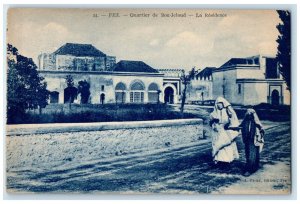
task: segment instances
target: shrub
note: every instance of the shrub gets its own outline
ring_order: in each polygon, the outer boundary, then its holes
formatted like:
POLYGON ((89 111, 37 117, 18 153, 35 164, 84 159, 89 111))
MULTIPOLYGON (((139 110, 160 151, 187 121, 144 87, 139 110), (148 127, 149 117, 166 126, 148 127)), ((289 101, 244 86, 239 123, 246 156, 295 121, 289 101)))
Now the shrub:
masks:
MULTIPOLYGON (((38 114, 31 112, 27 113, 25 118, 19 121, 19 123, 67 123, 92 122, 101 122, 124 121, 133 121, 154 120, 177 119, 182 118, 181 114, 173 110, 173 108, 167 105, 163 104, 107 104, 103 105, 87 104, 72 104, 71 110, 68 105, 62 104, 56 104, 51 107, 51 105, 45 109, 44 113, 38 114)), ((195 118, 196 116, 189 113, 185 113, 183 118, 195 118)))

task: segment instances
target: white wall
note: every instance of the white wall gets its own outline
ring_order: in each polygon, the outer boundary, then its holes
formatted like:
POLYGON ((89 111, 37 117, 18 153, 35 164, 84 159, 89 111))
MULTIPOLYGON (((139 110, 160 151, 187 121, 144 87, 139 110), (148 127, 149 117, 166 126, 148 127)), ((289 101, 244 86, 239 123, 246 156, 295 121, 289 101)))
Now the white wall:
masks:
POLYGON ((259 67, 252 67, 251 69, 249 68, 243 67, 245 68, 239 68, 235 71, 237 71, 237 79, 265 79, 265 73, 262 68, 261 70, 259 67))
POLYGON ((268 84, 266 83, 244 83, 245 92, 244 93, 244 99, 242 103, 244 105, 256 105, 260 103, 267 103, 268 89, 268 84))
POLYGON ((231 103, 236 103, 242 100, 243 96, 242 94, 238 94, 237 89, 236 78, 237 80, 237 71, 233 69, 234 70, 228 70, 220 72, 213 72, 213 99, 215 99, 220 96, 224 97, 225 98, 231 103), (223 86, 224 84, 225 91, 223 91, 223 86), (225 92, 225 96, 224 94, 225 92))
POLYGON ((203 96, 204 100, 212 100, 213 98, 212 88, 213 82, 210 80, 192 80, 187 93, 187 100, 190 101, 197 101, 202 100, 201 92, 202 93, 203 91, 203 96))
POLYGON ((226 98, 230 103, 248 105, 253 105, 261 103, 268 103, 268 96, 271 96, 271 90, 269 94, 269 88, 277 86, 281 97, 283 95, 283 104, 290 104, 290 93, 286 88, 286 84, 281 81, 272 82, 272 81, 265 80, 265 71, 266 69, 265 58, 260 57, 260 67, 256 66, 246 67, 237 67, 237 69, 225 70, 217 72, 213 72, 213 82, 212 86, 213 92, 213 99, 215 99, 219 96, 226 98), (262 79, 256 83, 255 81, 249 82, 237 82, 236 79, 262 79), (238 84, 242 85, 241 86, 241 93, 238 93, 238 84), (225 85, 225 94, 224 96, 223 89, 223 85, 225 85))
POLYGON ((290 92, 291 91, 287 90, 287 87, 285 83, 283 85, 283 101, 285 105, 290 105, 291 103, 291 99, 290 92))
POLYGON ((151 83, 156 83, 161 91, 160 100, 162 103, 164 98, 163 93, 163 76, 143 75, 145 76, 135 75, 126 76, 116 75, 105 75, 100 73, 98 74, 91 74, 82 72, 80 73, 69 73, 61 72, 63 73, 55 72, 40 72, 45 79, 47 83, 47 89, 50 91, 55 91, 59 92, 59 103, 64 103, 64 90, 67 86, 65 78, 68 75, 72 75, 74 82, 74 86, 76 87, 78 86, 78 82, 82 80, 86 80, 90 85, 91 99, 91 103, 96 104, 100 104, 100 94, 105 93, 105 103, 115 103, 115 87, 119 82, 123 82, 127 86, 126 101, 127 103, 130 102, 129 92, 130 86, 133 81, 138 80, 142 81, 145 86, 144 98, 144 102, 147 103, 148 101, 148 88, 151 83), (101 86, 104 85, 104 91, 101 91, 101 86))
POLYGON ((111 75, 90 75, 89 78, 90 87, 91 97, 91 103, 94 104, 100 104, 100 96, 103 92, 105 95, 105 99, 104 103, 111 103, 115 102, 115 96, 114 91, 113 80, 111 75), (101 86, 104 85, 104 91, 101 91, 101 86))
POLYGON ((222 89, 223 83, 223 74, 224 76, 223 72, 213 72, 212 76, 213 78, 213 86, 212 84, 213 97, 214 101, 218 96, 223 96, 223 87, 222 89))
POLYGON ((272 82, 264 81, 266 82, 248 83, 241 83, 244 87, 245 91, 244 90, 243 100, 241 104, 246 105, 256 105, 262 103, 271 103, 271 101, 268 101, 268 97, 271 97, 272 92, 275 88, 279 92, 280 96, 283 96, 283 104, 288 105, 290 105, 290 94, 288 90, 286 90, 286 86, 285 83, 279 82, 276 83, 272 82))

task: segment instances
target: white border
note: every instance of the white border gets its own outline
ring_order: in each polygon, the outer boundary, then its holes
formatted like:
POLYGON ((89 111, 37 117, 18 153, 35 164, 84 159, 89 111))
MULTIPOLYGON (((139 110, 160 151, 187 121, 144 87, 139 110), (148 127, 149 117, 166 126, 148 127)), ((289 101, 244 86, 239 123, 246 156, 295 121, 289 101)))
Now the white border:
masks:
MULTIPOLYGON (((143 202, 153 202, 144 200, 147 199, 164 200, 163 203, 168 202, 177 203, 181 201, 187 202, 186 200, 188 199, 198 203, 204 201, 194 201, 199 199, 204 200, 215 203, 214 199, 220 199, 232 203, 231 199, 257 199, 254 202, 267 199, 275 199, 279 202, 282 203, 281 199, 297 199, 297 185, 298 181, 296 175, 297 160, 299 152, 297 149, 297 144, 299 148, 299 139, 297 139, 297 101, 298 97, 297 93, 298 87, 297 78, 299 78, 299 72, 296 71, 297 64, 297 59, 300 59, 298 51, 299 43, 296 38, 296 34, 298 30, 299 15, 296 13, 299 8, 298 0, 287 0, 283 1, 267 0, 242 0, 230 0, 226 1, 218 0, 202 0, 201 4, 195 5, 196 2, 192 0, 186 0, 182 1, 178 0, 169 1, 165 0, 148 0, 143 2, 136 0, 128 0, 125 2, 121 0, 105 0, 100 2, 96 0, 74 0, 70 1, 66 0, 48 0, 42 2, 38 0, 2 0, 2 5, 1 10, 2 20, 0 26, 5 30, 6 15, 7 3, 14 7, 21 6, 16 4, 22 4, 23 7, 41 7, 45 6, 50 7, 78 7, 82 8, 93 7, 107 7, 111 8, 116 7, 125 7, 129 8, 136 7, 141 7, 156 8, 160 7, 167 8, 179 8, 183 7, 188 8, 236 8, 253 9, 257 8, 261 9, 266 8, 282 8, 280 9, 291 8, 291 5, 286 4, 294 4, 293 9, 292 8, 294 15, 292 19, 293 37, 293 45, 298 45, 293 47, 292 54, 293 60, 292 65, 294 68, 292 74, 292 128, 292 147, 293 151, 292 160, 292 164, 293 172, 292 177, 293 187, 291 196, 242 196, 210 195, 188 196, 169 195, 139 196, 134 195, 122 196, 118 196, 78 195, 44 195, 38 194, 14 196, 12 197, 6 193, 3 185, 0 185, 3 195, 5 199, 26 199, 26 203, 33 203, 27 199, 59 199, 63 200, 74 199, 79 199, 76 201, 70 201, 72 202, 81 203, 81 199, 98 199, 107 200, 114 199, 113 203, 120 202, 124 203, 125 199, 127 203, 130 199, 137 200, 143 200, 143 202), (68 3, 72 3, 74 5, 68 5, 68 3), (208 201, 206 199, 212 199, 212 201, 208 201), (169 3, 173 5, 165 5, 169 3), (97 4, 102 2, 102 5, 97 4), (238 5, 231 5, 233 4, 240 4, 238 5)), ((0 98, 2 101, 0 112, 3 119, 4 119, 5 103, 5 72, 3 68, 3 72, 0 76, 0 81, 3 86, 0 94, 0 98)), ((5 67, 5 32, 0 32, 3 40, 1 44, 1 57, 3 64, 4 69, 5 67)), ((1 144, 1 154, 4 153, 4 128, 5 120, 2 120, 3 129, 1 128, 2 137, 1 144)), ((1 184, 3 184, 4 174, 5 168, 1 173, 1 184)), ((2 165, 4 160, 4 154, 0 156, 2 165)), ((140 201, 130 201, 130 203, 136 203, 140 201)), ((39 203, 42 201, 35 201, 39 203)), ((67 201, 61 201, 65 203, 67 201)))

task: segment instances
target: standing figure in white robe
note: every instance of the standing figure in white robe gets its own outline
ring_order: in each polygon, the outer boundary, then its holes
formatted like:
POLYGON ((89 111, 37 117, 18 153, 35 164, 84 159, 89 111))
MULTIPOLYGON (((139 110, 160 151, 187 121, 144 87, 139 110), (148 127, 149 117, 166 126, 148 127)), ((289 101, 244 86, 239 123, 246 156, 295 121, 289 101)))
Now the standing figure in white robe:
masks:
POLYGON ((239 158, 237 146, 235 140, 239 133, 236 129, 239 125, 239 122, 235 112, 232 107, 230 103, 225 99, 219 96, 216 100, 213 112, 210 115, 210 123, 212 127, 212 153, 213 159, 215 163, 221 162, 230 163, 234 160, 239 158))

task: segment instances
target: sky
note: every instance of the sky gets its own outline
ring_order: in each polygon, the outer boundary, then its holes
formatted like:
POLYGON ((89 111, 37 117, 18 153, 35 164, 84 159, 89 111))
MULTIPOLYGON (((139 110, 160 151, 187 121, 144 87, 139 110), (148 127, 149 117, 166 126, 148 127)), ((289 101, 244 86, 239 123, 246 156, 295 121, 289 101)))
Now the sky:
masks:
POLYGON ((278 34, 276 26, 280 21, 276 10, 212 10, 174 9, 170 10, 164 9, 68 9, 15 8, 8 11, 7 22, 7 42, 12 44, 18 49, 20 54, 32 58, 37 64, 37 58, 40 53, 51 53, 66 43, 82 43, 91 44, 106 54, 112 56, 116 56, 117 60, 140 60, 155 68, 179 68, 189 70, 193 67, 200 69, 207 67, 219 67, 231 58, 238 57, 247 57, 261 54, 275 56, 277 51, 277 45, 276 41, 278 34), (177 13, 186 15, 186 17, 161 17, 161 13, 166 14, 177 13), (214 14, 214 13, 227 15, 223 17, 205 17, 205 14, 214 14), (150 14, 150 17, 130 17, 130 14, 144 14, 150 14), (108 18, 109 13, 119 13, 119 17, 108 18), (158 17, 151 17, 155 13, 158 17))

